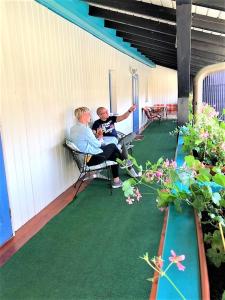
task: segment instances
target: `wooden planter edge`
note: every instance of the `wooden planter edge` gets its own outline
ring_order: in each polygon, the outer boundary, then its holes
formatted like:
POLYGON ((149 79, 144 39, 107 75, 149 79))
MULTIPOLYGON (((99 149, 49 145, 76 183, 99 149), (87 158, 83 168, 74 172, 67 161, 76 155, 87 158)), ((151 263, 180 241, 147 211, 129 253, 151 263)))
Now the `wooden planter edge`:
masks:
MULTIPOLYGON (((162 256, 163 249, 165 237, 167 223, 168 215, 168 207, 165 213, 163 224, 161 235, 158 251, 157 257, 158 256, 162 256)), ((154 278, 156 278, 152 284, 151 292, 150 293, 149 300, 154 300, 156 299, 158 284, 158 272, 155 271, 154 274, 154 278)))
POLYGON ((201 285, 202 299, 206 300, 210 300, 210 291, 208 273, 207 264, 205 252, 203 237, 202 229, 200 221, 196 211, 194 212, 195 216, 195 219, 197 235, 198 246, 199 256, 200 269, 201 279, 201 285))
MULTIPOLYGON (((210 289, 209 285, 208 272, 206 258, 204 246, 202 229, 200 221, 196 211, 194 212, 195 218, 196 227, 198 246, 199 258, 200 268, 201 282, 201 286, 202 300, 210 300, 210 289)), ((168 213, 168 209, 165 214, 164 219, 162 231, 160 240, 158 252, 158 256, 162 256, 163 247, 165 238, 166 227, 167 223, 168 213)), ((157 272, 154 272, 154 278, 156 278, 152 284, 151 292, 150 293, 149 300, 154 300, 156 299, 158 284, 157 272)))

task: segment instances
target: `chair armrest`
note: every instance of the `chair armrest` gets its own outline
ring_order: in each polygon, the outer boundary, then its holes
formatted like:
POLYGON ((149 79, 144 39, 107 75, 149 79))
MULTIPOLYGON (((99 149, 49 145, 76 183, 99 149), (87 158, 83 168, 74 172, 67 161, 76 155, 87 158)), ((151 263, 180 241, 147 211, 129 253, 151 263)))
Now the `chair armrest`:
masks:
POLYGON ((117 131, 118 139, 120 139, 126 136, 127 135, 119 131, 117 131))

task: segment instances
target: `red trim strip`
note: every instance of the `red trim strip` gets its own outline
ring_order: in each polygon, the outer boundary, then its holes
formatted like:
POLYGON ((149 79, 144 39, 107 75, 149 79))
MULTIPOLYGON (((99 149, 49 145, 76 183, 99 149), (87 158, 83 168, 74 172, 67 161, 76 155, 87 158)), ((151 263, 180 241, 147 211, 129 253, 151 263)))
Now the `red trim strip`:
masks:
MULTIPOLYGON (((25 224, 16 232, 15 236, 0 248, 0 266, 4 265, 15 253, 39 231, 55 216, 61 211, 74 199, 75 191, 74 186, 72 186, 69 188, 54 200, 45 208, 25 224)), ((87 186, 88 182, 84 182, 82 186, 79 192, 80 192, 87 186)))
MULTIPOLYGON (((165 237, 167 223, 168 215, 168 207, 165 213, 161 235, 159 246, 158 252, 158 256, 162 256, 163 249, 165 237)), ((151 292, 150 293, 149 300, 154 300, 156 299, 158 284, 158 274, 155 270, 154 274, 154 278, 156 278, 152 284, 151 292)))

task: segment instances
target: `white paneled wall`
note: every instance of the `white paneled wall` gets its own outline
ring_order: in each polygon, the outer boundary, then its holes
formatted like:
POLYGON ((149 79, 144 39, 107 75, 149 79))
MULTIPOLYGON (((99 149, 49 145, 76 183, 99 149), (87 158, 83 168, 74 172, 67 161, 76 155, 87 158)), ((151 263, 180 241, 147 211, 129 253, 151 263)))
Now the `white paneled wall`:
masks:
MULTIPOLYGON (((108 69, 116 70, 117 81, 117 96, 119 100, 119 107, 122 114, 131 104, 131 75, 128 70, 130 66, 138 70, 140 91, 140 107, 143 107, 148 96, 154 101, 159 99, 162 85, 158 85, 158 79, 170 72, 167 79, 167 84, 164 90, 165 94, 175 75, 167 69, 153 70, 123 54, 33 1, 14 1, 2 0, 0 16, 1 28, 1 112, 0 121, 11 211, 14 231, 19 228, 70 186, 77 179, 78 171, 62 146, 65 135, 73 121, 73 108, 80 106, 88 106, 94 112, 99 105, 109 107, 108 69), (153 77, 156 71, 158 76, 153 77)), ((119 125, 124 132, 130 132, 132 128, 132 116, 119 125)), ((144 121, 140 114, 140 127, 144 121)), ((174 89, 175 82, 170 92, 174 89)))
POLYGON ((176 104, 177 102, 178 97, 177 86, 177 71, 163 67, 159 66, 158 65, 156 69, 152 69, 150 70, 149 91, 149 101, 153 104, 176 104))

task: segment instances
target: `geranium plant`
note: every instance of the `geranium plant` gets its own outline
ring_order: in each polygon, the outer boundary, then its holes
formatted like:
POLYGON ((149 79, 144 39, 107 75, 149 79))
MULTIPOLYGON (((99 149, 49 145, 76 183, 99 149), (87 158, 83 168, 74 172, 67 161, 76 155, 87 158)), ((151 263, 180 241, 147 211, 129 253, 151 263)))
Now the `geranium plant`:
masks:
MULTIPOLYGON (((142 197, 141 190, 140 192, 141 186, 145 186, 156 193, 156 199, 157 205, 160 210, 164 210, 168 205, 173 204, 180 213, 185 205, 192 206, 198 213, 201 220, 203 214, 204 218, 201 222, 207 223, 213 226, 215 231, 219 229, 219 224, 225 229, 225 218, 224 214, 225 210, 225 176, 217 166, 213 168, 214 175, 212 175, 209 169, 201 162, 190 155, 185 157, 185 164, 178 168, 175 161, 161 158, 155 163, 148 161, 146 162, 145 167, 140 166, 134 158, 130 156, 130 159, 135 167, 142 171, 142 175, 139 179, 133 178, 124 181, 123 185, 123 189, 126 200, 129 205, 133 204, 140 201, 142 197)), ((221 244, 222 246, 223 231, 221 231, 221 244)), ((211 260, 215 262, 216 258, 211 260)))
MULTIPOLYGON (((206 104, 202 106, 202 112, 195 118, 195 122, 193 122, 193 116, 190 117, 190 121, 186 125, 179 128, 179 132, 183 135, 183 150, 187 153, 193 152, 194 156, 198 157, 198 159, 206 164, 210 165, 214 165, 218 166, 223 167, 225 166, 225 123, 218 119, 218 114, 213 107, 206 104)), ((225 114, 225 108, 222 113, 225 114)))

